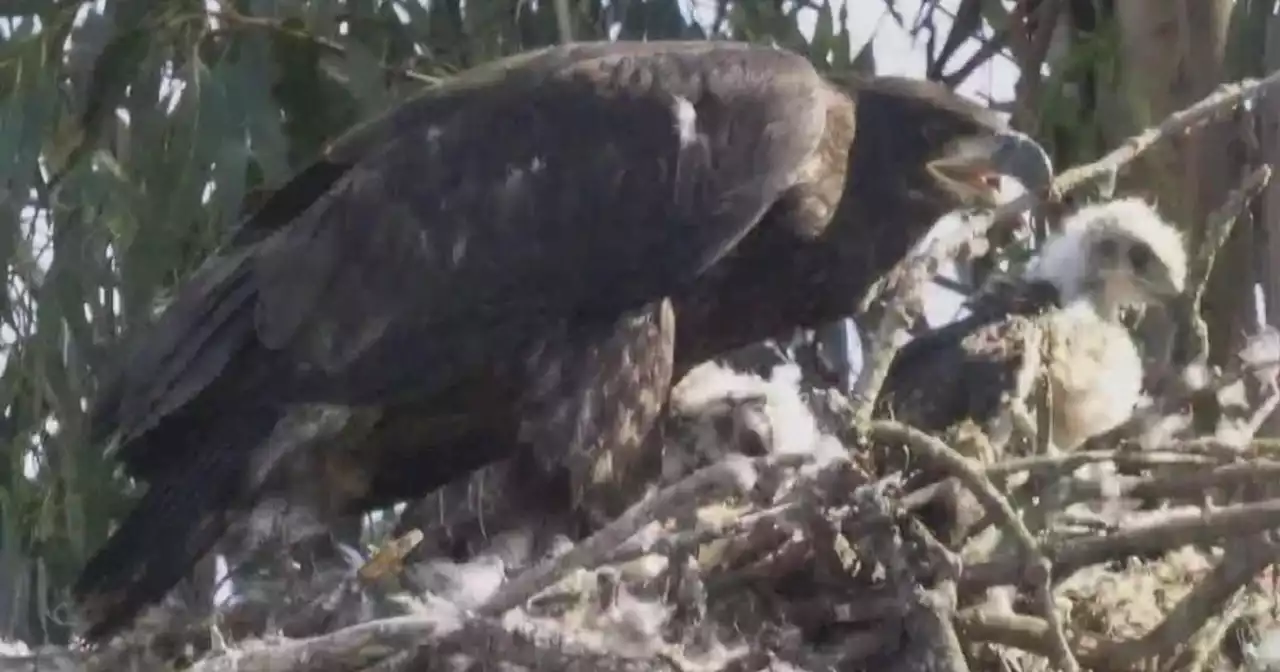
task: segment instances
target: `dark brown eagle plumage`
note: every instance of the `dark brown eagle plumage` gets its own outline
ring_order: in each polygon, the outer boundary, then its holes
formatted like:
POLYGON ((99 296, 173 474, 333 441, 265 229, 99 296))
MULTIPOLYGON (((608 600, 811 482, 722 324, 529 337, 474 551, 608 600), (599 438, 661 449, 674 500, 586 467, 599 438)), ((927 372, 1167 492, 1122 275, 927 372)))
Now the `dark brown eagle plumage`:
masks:
POLYGON ((185 283, 155 324, 130 338, 118 371, 104 379, 91 412, 94 441, 114 441, 126 472, 150 485, 130 516, 87 564, 74 590, 90 641, 109 636, 167 593, 252 504, 300 464, 313 465, 322 506, 350 514, 419 496, 498 459, 528 460, 530 480, 564 473, 576 503, 608 495, 644 455, 642 446, 675 378, 708 357, 797 326, 818 324, 850 313, 862 292, 948 210, 992 203, 986 176, 1007 173, 1038 189, 1052 176, 1044 151, 984 110, 932 84, 893 79, 842 82, 823 79, 804 58, 784 50, 725 42, 582 43, 545 49, 477 68, 426 92, 335 142, 316 162, 268 199, 226 246, 185 283), (362 432, 352 441, 309 445, 307 460, 271 435, 283 417, 308 403, 352 408, 362 432))

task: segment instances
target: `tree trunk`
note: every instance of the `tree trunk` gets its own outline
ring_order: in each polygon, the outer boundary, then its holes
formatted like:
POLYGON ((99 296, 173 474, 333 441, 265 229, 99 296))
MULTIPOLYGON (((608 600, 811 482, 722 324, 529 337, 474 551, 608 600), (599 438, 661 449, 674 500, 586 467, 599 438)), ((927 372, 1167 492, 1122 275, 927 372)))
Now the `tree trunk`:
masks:
MULTIPOLYGON (((1231 0, 1126 0, 1115 4, 1120 28, 1124 86, 1132 120, 1138 128, 1156 124, 1167 115, 1211 93, 1224 79, 1231 0)), ((1219 206, 1240 175, 1242 160, 1237 123, 1229 118, 1177 139, 1149 153, 1136 167, 1162 212, 1181 226, 1192 249, 1199 247, 1207 215, 1219 206)), ((1252 237, 1246 227, 1238 227, 1221 253, 1204 298, 1204 314, 1210 332, 1210 363, 1226 364, 1256 322, 1253 298, 1252 237)))
MULTIPOLYGON (((1260 207, 1253 208, 1258 216, 1256 220, 1264 249, 1260 250, 1260 280, 1263 284, 1266 309, 1266 321, 1273 326, 1280 325, 1280 180, 1273 180, 1263 193, 1260 207)), ((1275 167, 1280 165, 1280 96, 1273 93, 1261 98, 1258 103, 1259 138, 1263 160, 1275 167)), ((1265 51, 1263 62, 1266 72, 1280 68, 1280 17, 1268 16, 1265 51)), ((1266 436, 1280 436, 1280 413, 1273 413, 1259 432, 1266 436)))

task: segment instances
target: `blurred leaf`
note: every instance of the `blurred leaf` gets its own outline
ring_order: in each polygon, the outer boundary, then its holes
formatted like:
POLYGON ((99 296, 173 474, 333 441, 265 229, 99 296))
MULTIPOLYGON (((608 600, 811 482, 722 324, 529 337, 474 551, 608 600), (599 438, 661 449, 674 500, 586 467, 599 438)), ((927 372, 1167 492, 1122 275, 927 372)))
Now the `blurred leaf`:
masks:
MULTIPOLYGON (((849 69, 853 64, 851 37, 849 29, 848 2, 841 2, 836 17, 836 25, 843 26, 834 42, 831 53, 831 64, 834 69, 849 69)), ((875 41, 875 30, 867 41, 868 48, 875 41)))
POLYGON ((336 130, 354 123, 357 117, 355 106, 348 96, 340 95, 346 92, 327 78, 321 70, 321 48, 314 42, 295 38, 281 31, 270 35, 272 56, 277 66, 277 76, 272 90, 277 103, 283 114, 283 127, 290 146, 289 161, 293 168, 298 169, 313 158, 336 130))
POLYGON ((680 4, 681 0, 647 0, 642 4, 646 10, 644 22, 644 34, 647 39, 654 39, 654 35, 664 35, 681 36, 686 26, 686 22, 680 4))
POLYGON ((1011 13, 1002 0, 981 0, 981 14, 986 23, 995 30, 999 30, 1008 27, 1011 19, 1011 13))
POLYGON ((1272 19, 1277 11, 1277 0, 1236 0, 1233 4, 1230 18, 1228 47, 1226 59, 1229 76, 1233 78, 1260 77, 1266 73, 1265 55, 1268 32, 1272 19))
POLYGON ((151 38, 141 26, 131 26, 122 29, 118 27, 113 37, 95 60, 90 75, 89 86, 80 120, 86 134, 90 136, 96 135, 106 117, 114 112, 115 108, 124 97, 125 89, 134 79, 150 48, 151 38))
POLYGON ((818 15, 809 49, 810 59, 824 67, 826 66, 835 45, 835 33, 833 13, 830 0, 824 0, 817 11, 818 15))
POLYGON ((345 85, 359 104, 361 117, 369 117, 375 115, 385 109, 389 103, 386 87, 384 81, 386 79, 381 61, 359 41, 347 40, 344 44, 345 53, 339 62, 338 70, 341 74, 345 85))
POLYGON ((222 80, 228 91, 228 100, 235 102, 233 107, 242 111, 244 126, 248 129, 252 155, 263 171, 266 182, 274 185, 285 181, 291 173, 287 138, 278 105, 271 94, 273 83, 276 79, 277 67, 271 57, 272 51, 270 43, 262 35, 255 35, 245 40, 243 53, 234 74, 222 80))
POLYGON ((873 45, 874 45, 874 35, 859 52, 851 65, 851 70, 854 72, 867 75, 874 75, 876 72, 876 64, 873 45))

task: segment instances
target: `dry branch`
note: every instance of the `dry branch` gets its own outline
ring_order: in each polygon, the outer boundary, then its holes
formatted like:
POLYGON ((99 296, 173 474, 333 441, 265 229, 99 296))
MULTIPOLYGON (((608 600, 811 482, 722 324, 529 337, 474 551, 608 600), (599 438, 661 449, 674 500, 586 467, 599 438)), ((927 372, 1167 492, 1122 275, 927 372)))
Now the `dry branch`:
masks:
POLYGON ((732 489, 740 494, 754 486, 760 472, 776 466, 795 465, 809 457, 801 456, 797 458, 766 457, 756 460, 734 457, 698 471, 676 484, 631 507, 612 523, 591 536, 560 557, 549 560, 515 578, 478 611, 483 615, 498 616, 525 603, 535 595, 576 569, 590 569, 602 564, 607 556, 651 522, 667 518, 684 509, 692 508, 700 500, 725 495, 725 490, 732 489))
MULTIPOLYGON (((1060 572, 1069 573, 1084 567, 1127 558, 1138 554, 1163 552, 1191 544, 1210 545, 1234 538, 1247 537, 1275 527, 1280 527, 1280 498, 1256 503, 1230 506, 1205 513, 1172 515, 1162 522, 1131 528, 1103 537, 1090 536, 1058 542, 1047 547, 1045 551, 1053 565, 1060 572)), ((1014 582, 1024 569, 1020 563, 1008 560, 993 560, 968 567, 963 576, 962 590, 974 591, 1014 582)))
MULTIPOLYGON (((1033 586, 1045 620, 1049 625, 1056 661, 1060 668, 1069 672, 1077 672, 1080 668, 1072 653, 1052 599, 1050 587, 1052 566, 1029 530, 1008 501, 977 466, 943 442, 925 433, 898 423, 886 421, 877 421, 870 424, 868 431, 873 440, 904 443, 910 446, 913 452, 945 471, 964 485, 975 495, 1000 527, 1016 541, 1021 552, 1025 581, 1033 586)), ((971 441, 986 441, 985 436, 976 435, 965 438, 971 441)))
POLYGON ((1140 640, 1130 645, 1115 643, 1103 650, 1115 666, 1129 666, 1143 659, 1167 659, 1180 647, 1190 641, 1206 622, 1222 613, 1233 595, 1268 566, 1280 561, 1280 548, 1270 531, 1227 546, 1224 557, 1210 574, 1185 597, 1163 622, 1140 640))
POLYGON ((1203 244, 1192 255, 1188 270, 1187 289, 1174 307, 1177 335, 1186 341, 1179 348, 1182 361, 1176 364, 1184 365, 1202 360, 1209 353, 1208 328, 1200 314, 1204 291, 1211 275, 1218 252, 1226 243, 1239 217, 1250 201, 1260 193, 1270 181, 1272 174, 1271 167, 1264 164, 1246 174, 1237 188, 1229 194, 1224 203, 1210 215, 1206 223, 1203 244))

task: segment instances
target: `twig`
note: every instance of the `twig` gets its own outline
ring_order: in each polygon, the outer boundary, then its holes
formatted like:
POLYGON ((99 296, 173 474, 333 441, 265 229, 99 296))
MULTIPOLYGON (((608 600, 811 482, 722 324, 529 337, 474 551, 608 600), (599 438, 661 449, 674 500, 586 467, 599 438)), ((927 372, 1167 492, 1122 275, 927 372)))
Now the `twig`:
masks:
POLYGON ((600 565, 609 554, 653 521, 663 519, 698 500, 730 489, 740 491, 753 486, 755 474, 775 466, 797 466, 810 458, 806 455, 768 456, 754 460, 738 457, 730 458, 699 470, 680 481, 631 507, 614 521, 562 555, 548 560, 524 572, 505 585, 501 590, 477 610, 482 615, 497 616, 522 605, 537 594, 577 569, 590 569, 600 565))
MULTIPOLYGON (((1051 626, 1041 618, 997 612, 988 608, 980 607, 959 612, 955 620, 957 631, 966 641, 993 643, 1016 648, 1046 656, 1052 655, 1052 645, 1049 641, 1051 626)), ((1100 652, 1104 643, 1093 637, 1077 637, 1072 644, 1073 650, 1086 667, 1094 669, 1109 669, 1109 659, 1100 652)))
POLYGON ((563 670, 567 672, 654 672, 670 668, 655 661, 631 659, 598 653, 560 638, 540 637, 510 630, 492 620, 472 618, 445 606, 443 611, 430 615, 416 615, 375 620, 312 638, 264 643, 264 647, 242 650, 203 660, 190 668, 190 672, 291 672, 305 670, 395 671, 409 669, 453 669, 447 662, 460 654, 472 660, 478 668, 491 669, 506 666, 515 668, 563 670))
POLYGON ((1187 290, 1197 309, 1199 305, 1219 252, 1230 236, 1236 222, 1251 200, 1266 187, 1272 176, 1272 167, 1267 164, 1262 164, 1247 174, 1219 207, 1210 214, 1205 225, 1205 243, 1197 252, 1188 267, 1187 290))
POLYGON ((441 612, 429 615, 396 617, 363 623, 320 636, 303 639, 273 642, 263 648, 243 650, 203 660, 190 668, 190 672, 285 672, 314 669, 340 669, 357 670, 374 664, 398 651, 408 649, 427 640, 449 635, 463 626, 458 614, 441 612))
POLYGON ((913 530, 893 524, 885 525, 883 521, 894 521, 902 509, 886 495, 888 480, 857 488, 851 499, 861 518, 881 521, 874 532, 858 542, 883 564, 886 585, 904 605, 903 627, 915 645, 908 654, 916 668, 948 672, 970 672, 962 647, 952 622, 956 603, 956 589, 954 567, 932 586, 926 588, 919 573, 910 563, 904 537, 913 530))
POLYGON ((1215 489, 1259 485, 1275 481, 1280 475, 1280 464, 1273 461, 1254 460, 1210 469, 1197 469, 1184 474, 1137 477, 1116 477, 1116 485, 1103 485, 1094 480, 1072 479, 1067 488, 1067 492, 1055 505, 1060 508, 1067 505, 1085 501, 1114 498, 1133 499, 1162 499, 1185 498, 1202 500, 1204 494, 1215 489))
POLYGON ((1130 666, 1142 659, 1165 659, 1179 647, 1183 645, 1212 618, 1220 614, 1235 593, 1266 567, 1280 559, 1280 546, 1268 531, 1248 540, 1228 545, 1225 556, 1205 579, 1195 586, 1164 619, 1161 623, 1138 641, 1131 643, 1117 643, 1103 651, 1117 666, 1130 666))
MULTIPOLYGON (((1078 672, 1080 668, 1072 653, 1051 595, 1052 565, 1007 499, 999 493, 989 479, 968 460, 943 442, 917 429, 893 421, 875 421, 870 424, 867 431, 871 440, 906 443, 920 457, 941 467, 967 487, 979 500, 1000 527, 1016 541, 1023 554, 1025 578, 1034 585, 1046 623, 1050 625, 1051 640, 1054 644, 1056 661, 1060 668, 1069 672, 1078 672)), ((985 440, 973 436, 970 440, 985 440)))
MULTIPOLYGON (((245 15, 239 11, 230 2, 222 2, 218 12, 213 17, 228 24, 243 28, 266 30, 311 43, 334 55, 345 57, 347 53, 346 47, 335 41, 306 31, 293 28, 275 19, 245 15)), ((383 64, 384 70, 405 80, 430 85, 436 85, 444 81, 442 78, 429 75, 407 68, 396 68, 383 64)))
MULTIPOLYGON (((984 471, 988 477, 1005 476, 1023 471, 1038 475, 1053 475, 1071 472, 1080 467, 1089 464, 1109 462, 1119 465, 1143 468, 1184 465, 1211 466, 1222 463, 1226 456, 1213 457, 1181 450, 1175 445, 1140 452, 1123 447, 1112 450, 1082 451, 1049 455, 1041 455, 1006 460, 986 467, 984 471)), ((1231 458, 1239 457, 1239 451, 1233 449, 1231 458)))
MULTIPOLYGON (((1280 499, 1271 499, 1260 502, 1224 507, 1207 513, 1188 515, 1180 514, 1160 522, 1131 528, 1105 537, 1074 538, 1046 546, 1045 551, 1060 574, 1069 574, 1080 568, 1141 553, 1163 552, 1189 544, 1211 544, 1229 538, 1255 534, 1280 525, 1280 499)), ((967 592, 1009 583, 1013 577, 1019 576, 1022 567, 1008 560, 999 559, 968 566, 962 577, 961 588, 967 592)))
POLYGON ((955 608, 956 592, 954 580, 945 580, 928 590, 921 591, 917 599, 918 605, 908 622, 910 628, 922 642, 932 645, 927 653, 929 664, 926 669, 938 670, 942 672, 968 672, 969 668, 963 654, 963 650, 952 620, 955 608))
POLYGON ((1209 353, 1208 328, 1200 314, 1203 295, 1214 266, 1218 253, 1228 240, 1240 215, 1255 196, 1269 183, 1272 171, 1269 165, 1263 164, 1246 175, 1236 189, 1230 193, 1221 206, 1210 215, 1205 226, 1205 239, 1190 261, 1186 289, 1175 305, 1176 325, 1177 333, 1187 340, 1179 349, 1184 361, 1174 363, 1180 366, 1199 361, 1209 353))
POLYGON ((612 565, 624 564, 650 554, 669 556, 690 551, 714 540, 746 534, 757 525, 772 523, 778 519, 795 511, 798 507, 794 501, 759 511, 749 512, 734 520, 725 522, 700 523, 693 529, 679 532, 653 540, 649 543, 636 543, 640 538, 634 538, 615 549, 601 564, 612 565))
POLYGON ((1251 99, 1280 83, 1280 69, 1262 79, 1247 79, 1219 86, 1215 91, 1191 106, 1170 115, 1159 124, 1129 138, 1117 148, 1096 161, 1064 171, 1057 176, 1047 193, 1028 193, 996 209, 992 221, 1016 215, 1034 206, 1039 199, 1045 196, 1055 197, 1068 193, 1097 180, 1111 175, 1160 142, 1185 133, 1212 120, 1247 99, 1251 99))

